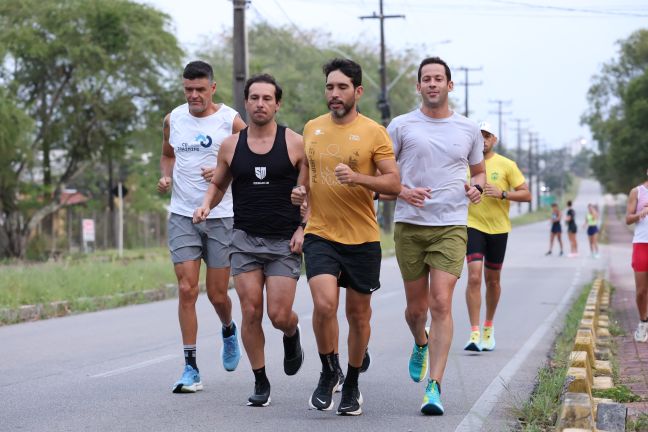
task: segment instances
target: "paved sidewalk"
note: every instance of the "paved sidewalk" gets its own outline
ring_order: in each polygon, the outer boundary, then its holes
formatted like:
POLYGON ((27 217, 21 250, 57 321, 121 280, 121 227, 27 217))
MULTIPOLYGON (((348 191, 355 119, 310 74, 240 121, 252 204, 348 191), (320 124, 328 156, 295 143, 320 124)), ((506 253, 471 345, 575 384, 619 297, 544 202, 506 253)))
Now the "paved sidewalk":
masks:
POLYGON ((632 243, 632 234, 626 225, 623 216, 618 217, 614 205, 608 205, 606 212, 606 228, 608 235, 608 262, 609 280, 616 290, 612 298, 612 306, 613 313, 619 325, 624 331, 624 335, 615 338, 618 348, 619 373, 620 383, 625 385, 644 399, 640 402, 625 404, 628 408, 628 417, 634 417, 642 413, 648 413, 648 343, 636 343, 633 337, 638 321, 638 314, 636 309, 634 275, 631 267, 632 243))

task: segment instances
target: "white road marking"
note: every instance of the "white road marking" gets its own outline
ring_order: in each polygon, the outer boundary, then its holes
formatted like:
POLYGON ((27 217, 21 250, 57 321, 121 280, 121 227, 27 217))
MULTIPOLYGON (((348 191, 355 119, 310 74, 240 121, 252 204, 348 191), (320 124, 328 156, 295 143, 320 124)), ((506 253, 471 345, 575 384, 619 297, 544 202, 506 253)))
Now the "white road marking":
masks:
POLYGON ((153 359, 109 371, 90 376, 90 378, 104 378, 122 374, 138 369, 139 369, 155 364, 161 363, 178 357, 178 355, 167 355, 159 357, 153 359))
POLYGON ((547 318, 542 323, 517 353, 513 357, 493 380, 485 390, 455 430, 455 432, 470 432, 478 430, 482 430, 483 423, 495 406, 502 391, 507 388, 511 380, 523 364, 528 355, 552 328, 554 322, 558 316, 563 316, 566 308, 569 304, 575 291, 579 285, 581 270, 580 265, 574 275, 571 285, 561 300, 559 304, 547 318))

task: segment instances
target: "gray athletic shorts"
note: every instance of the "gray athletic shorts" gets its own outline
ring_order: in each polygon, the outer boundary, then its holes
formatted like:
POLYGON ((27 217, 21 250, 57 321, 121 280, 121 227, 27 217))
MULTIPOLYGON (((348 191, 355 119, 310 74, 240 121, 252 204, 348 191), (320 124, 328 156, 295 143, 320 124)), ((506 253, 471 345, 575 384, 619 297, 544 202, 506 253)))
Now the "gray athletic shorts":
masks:
POLYGON ((273 239, 253 236, 241 230, 234 229, 233 232, 230 256, 231 264, 231 272, 233 276, 258 269, 262 269, 265 276, 283 276, 295 279, 299 279, 301 270, 301 255, 290 252, 290 240, 284 239, 273 239))
POLYGON ((233 218, 226 218, 210 219, 198 224, 192 224, 192 218, 171 213, 168 222, 168 244, 173 264, 196 260, 203 258, 208 268, 225 268, 230 266, 229 257, 232 236, 233 218))

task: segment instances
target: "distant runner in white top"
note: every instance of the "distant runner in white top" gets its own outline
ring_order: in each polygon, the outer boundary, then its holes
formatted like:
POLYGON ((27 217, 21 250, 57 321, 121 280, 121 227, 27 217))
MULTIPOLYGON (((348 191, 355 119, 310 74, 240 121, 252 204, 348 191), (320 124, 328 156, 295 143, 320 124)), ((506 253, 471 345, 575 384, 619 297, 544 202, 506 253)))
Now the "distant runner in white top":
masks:
MULTIPOLYGON (((648 342, 648 179, 641 184, 631 190, 627 201, 626 222, 629 225, 635 223, 635 228, 633 242, 632 267, 635 275, 636 293, 636 302, 640 320, 634 335, 635 342, 648 342)), ((648 169, 646 174, 648 177, 648 169)))
POLYGON ((223 104, 216 104, 212 100, 216 87, 211 66, 203 61, 194 61, 186 65, 183 74, 183 87, 187 103, 176 108, 164 118, 162 152, 160 163, 161 176, 156 187, 160 193, 165 193, 172 189, 168 230, 168 243, 178 282, 179 303, 178 314, 184 348, 185 366, 182 376, 171 388, 174 393, 195 392, 203 388, 196 360, 197 319, 195 306, 199 293, 198 287, 201 259, 207 264, 206 287, 208 297, 221 321, 223 344, 221 355, 224 368, 231 372, 237 367, 240 357, 236 325, 232 320, 230 299, 227 293, 230 273, 229 252, 232 236, 233 214, 231 192, 228 192, 221 205, 212 210, 205 222, 196 225, 192 223, 193 210, 200 205, 213 175, 221 142, 227 137, 242 130, 246 125, 235 110, 223 104))

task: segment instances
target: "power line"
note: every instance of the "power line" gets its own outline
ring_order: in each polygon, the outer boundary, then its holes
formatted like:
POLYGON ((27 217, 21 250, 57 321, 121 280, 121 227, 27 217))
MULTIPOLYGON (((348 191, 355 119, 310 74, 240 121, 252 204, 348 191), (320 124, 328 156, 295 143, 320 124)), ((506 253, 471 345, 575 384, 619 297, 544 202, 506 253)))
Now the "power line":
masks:
POLYGON ((537 9, 554 10, 569 12, 578 12, 595 14, 606 15, 628 16, 635 17, 648 17, 648 14, 611 11, 603 11, 592 9, 576 8, 560 6, 540 5, 523 2, 508 0, 490 0, 496 3, 521 6, 537 9))

